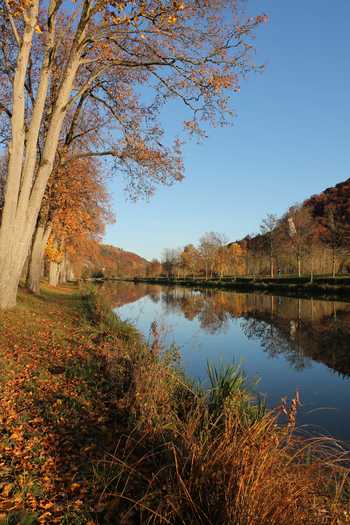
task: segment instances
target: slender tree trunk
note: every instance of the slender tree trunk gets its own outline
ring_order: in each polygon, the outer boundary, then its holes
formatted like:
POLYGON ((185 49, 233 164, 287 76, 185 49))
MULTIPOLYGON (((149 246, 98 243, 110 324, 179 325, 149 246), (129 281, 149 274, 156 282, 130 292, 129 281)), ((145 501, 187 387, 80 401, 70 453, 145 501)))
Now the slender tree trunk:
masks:
POLYGON ((35 232, 30 256, 28 277, 27 278, 27 286, 33 293, 40 294, 40 281, 42 273, 42 264, 44 256, 45 249, 51 230, 51 226, 47 225, 39 224, 35 232))
POLYGON ((312 255, 311 257, 311 266, 310 279, 310 283, 313 283, 314 277, 314 260, 312 255))
POLYGON ((335 278, 336 272, 336 263, 335 250, 333 247, 332 252, 332 277, 335 278))
POLYGON ((67 280, 67 257, 65 253, 64 256, 61 266, 59 276, 59 280, 60 284, 66 284, 67 280))
POLYGON ((74 270, 70 260, 68 258, 67 263, 67 278, 68 282, 71 282, 75 280, 74 270))
POLYGON ((298 275, 299 279, 301 276, 301 258, 299 254, 297 258, 298 275))
POLYGON ((29 270, 29 257, 27 257, 24 264, 21 275, 20 281, 26 282, 29 270))
POLYGON ((270 275, 272 279, 274 276, 274 262, 272 254, 270 257, 270 275))
POLYGON ((49 266, 49 283, 50 285, 55 287, 59 284, 59 280, 61 263, 53 262, 55 261, 50 261, 49 266))

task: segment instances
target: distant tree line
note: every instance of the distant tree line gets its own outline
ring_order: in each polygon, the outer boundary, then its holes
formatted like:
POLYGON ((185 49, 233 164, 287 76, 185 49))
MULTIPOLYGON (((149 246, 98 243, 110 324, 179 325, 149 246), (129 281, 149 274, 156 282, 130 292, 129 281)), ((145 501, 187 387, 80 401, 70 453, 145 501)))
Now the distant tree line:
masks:
POLYGON ((225 235, 214 232, 205 233, 196 245, 190 244, 182 248, 164 250, 162 261, 152 260, 147 269, 147 275, 152 276, 162 276, 182 278, 193 277, 200 277, 205 279, 244 276, 258 277, 299 276, 309 275, 312 282, 314 275, 328 275, 333 276, 350 272, 350 181, 311 198, 303 203, 294 205, 281 217, 268 213, 260 225, 260 231, 235 242, 229 242, 225 235))

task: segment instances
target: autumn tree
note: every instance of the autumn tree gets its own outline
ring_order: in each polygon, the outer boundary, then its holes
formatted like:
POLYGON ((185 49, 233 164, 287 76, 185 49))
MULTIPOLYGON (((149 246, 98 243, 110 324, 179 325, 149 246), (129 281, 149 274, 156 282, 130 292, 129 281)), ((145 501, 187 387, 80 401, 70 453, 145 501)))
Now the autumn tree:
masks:
POLYGON ((162 271, 162 265, 158 259, 152 259, 152 261, 147 265, 146 270, 146 275, 148 276, 155 277, 159 277, 162 271))
POLYGON ((220 278, 221 280, 226 272, 227 273, 229 261, 228 256, 228 251, 226 246, 224 245, 218 247, 216 255, 215 267, 215 271, 219 274, 220 278))
POLYGON ((96 160, 91 158, 76 159, 60 169, 48 187, 47 206, 43 224, 38 226, 34 240, 29 267, 28 279, 30 288, 35 292, 39 291, 42 255, 49 238, 50 242, 46 252, 51 262, 50 267, 50 283, 57 286, 60 275, 64 276, 67 270, 68 260, 74 258, 75 253, 82 253, 82 244, 101 238, 106 223, 112 221, 112 215, 110 211, 109 201, 100 167, 96 160), (38 234, 42 228, 44 232, 44 245, 40 236, 41 244, 37 244, 38 234))
POLYGON ((202 122, 223 122, 229 113, 226 92, 239 90, 240 77, 253 68, 249 58, 252 49, 251 36, 256 26, 267 20, 264 15, 244 20, 240 15, 237 3, 226 0, 170 2, 166 1, 118 2, 84 0, 80 3, 69 4, 60 0, 24 0, 12 1, 2 0, 0 7, 1 25, 4 29, 0 51, 3 65, 0 79, 1 99, 1 115, 0 130, 8 131, 8 165, 5 196, 0 232, 0 308, 8 308, 15 304, 19 278, 31 241, 47 184, 57 159, 58 146, 65 141, 64 132, 72 129, 74 136, 80 133, 75 124, 83 117, 86 102, 94 108, 97 120, 108 119, 107 132, 102 134, 100 125, 93 149, 80 151, 78 146, 72 156, 110 156, 128 173, 141 159, 146 169, 135 170, 131 185, 137 190, 139 182, 148 171, 148 166, 159 163, 163 166, 157 176, 164 177, 166 164, 181 176, 181 163, 177 143, 173 150, 165 146, 162 138, 163 132, 156 119, 162 106, 170 97, 182 101, 190 113, 185 126, 192 132, 197 132, 202 122))
POLYGON ((227 244, 227 240, 225 236, 219 233, 215 232, 207 232, 200 238, 199 243, 199 252, 204 266, 205 278, 212 277, 216 269, 221 273, 222 268, 224 263, 224 254, 221 249, 227 244))
POLYGON ((284 219, 284 223, 285 233, 296 259, 298 277, 301 277, 302 271, 302 262, 304 258, 310 251, 311 243, 314 233, 314 227, 315 223, 310 210, 302 205, 295 205, 290 208, 284 219))
POLYGON ((60 177, 55 178, 50 200, 52 204, 54 194, 56 196, 54 209, 50 205, 52 226, 51 235, 60 245, 63 255, 63 259, 60 270, 60 276, 62 281, 66 280, 67 263, 83 252, 83 244, 89 248, 91 241, 101 240, 107 223, 111 223, 114 219, 110 209, 109 197, 100 165, 94 158, 83 158, 74 161, 62 168, 60 177))
POLYGON ((197 248, 192 244, 190 244, 185 246, 181 254, 182 265, 185 271, 193 277, 194 277, 197 272, 199 268, 200 260, 200 255, 197 248))
POLYGON ((234 276, 241 275, 245 272, 245 265, 246 251, 242 243, 232 242, 227 245, 227 251, 228 263, 230 271, 234 276))
POLYGON ((181 260, 181 249, 174 249, 170 248, 164 250, 162 258, 162 265, 169 278, 176 276, 178 277, 180 268, 181 260))
POLYGON ((276 239, 278 232, 277 228, 279 224, 279 220, 277 216, 273 214, 268 214, 263 220, 260 226, 260 230, 265 242, 268 251, 270 263, 270 276, 274 277, 275 272, 274 265, 276 245, 276 239))
POLYGON ((335 277, 337 270, 337 253, 349 246, 350 236, 350 226, 345 220, 339 220, 336 210, 333 206, 328 206, 326 212, 324 224, 325 227, 321 234, 321 240, 331 248, 331 272, 333 277, 335 277))

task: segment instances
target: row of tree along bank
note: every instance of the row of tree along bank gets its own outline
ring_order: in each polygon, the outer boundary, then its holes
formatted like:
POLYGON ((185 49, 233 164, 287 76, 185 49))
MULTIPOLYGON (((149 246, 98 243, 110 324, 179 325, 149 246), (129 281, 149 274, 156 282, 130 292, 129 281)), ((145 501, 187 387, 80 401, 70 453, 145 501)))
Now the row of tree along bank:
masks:
POLYGON ((168 285, 176 285, 194 287, 219 288, 240 291, 262 291, 285 294, 297 294, 350 297, 350 277, 335 277, 315 276, 311 282, 310 276, 304 277, 297 277, 281 277, 277 278, 261 277, 257 278, 253 277, 225 277, 221 279, 216 278, 208 279, 197 277, 190 278, 158 277, 153 278, 149 277, 136 277, 132 279, 135 282, 150 283, 168 285))
MULTIPOLYGON (((177 2, 96 2, 85 0, 73 6, 59 0, 8 1, 0 4, 1 43, 0 58, 0 139, 4 168, 0 176, 0 309, 15 307, 19 281, 27 258, 38 260, 45 248, 47 238, 51 236, 52 252, 56 254, 56 263, 60 263, 71 235, 67 234, 64 241, 54 232, 50 217, 56 205, 57 185, 62 173, 77 162, 89 192, 90 181, 84 176, 98 160, 109 159, 108 172, 125 175, 127 191, 134 197, 151 194, 158 184, 170 184, 183 178, 182 137, 176 138, 171 145, 165 137, 160 118, 164 105, 175 98, 184 108, 182 127, 185 136, 202 135, 208 124, 223 124, 233 117, 229 94, 239 93, 241 78, 258 69, 255 63, 252 42, 257 28, 268 20, 266 15, 248 16, 237 1, 203 2, 188 0, 177 2)), ((37 292, 39 263, 28 281, 31 288, 37 292)), ((90 207, 90 203, 81 210, 81 218, 90 207)), ((57 269, 52 268, 52 279, 57 279, 57 269)))
POLYGON ((118 523, 133 524, 195 524, 199 525, 248 523, 252 525, 330 525, 346 523, 350 512, 349 501, 348 453, 330 439, 302 439, 295 431, 298 396, 271 411, 252 394, 243 373, 234 366, 223 369, 208 368, 209 388, 205 389, 184 377, 175 350, 162 348, 157 324, 153 324, 149 343, 131 326, 115 317, 107 287, 101 295, 92 290, 80 295, 74 287, 44 288, 40 298, 21 290, 19 296, 21 317, 16 310, 0 313, 1 329, 0 336, 0 409, 0 523, 29 524, 109 525, 118 523))
POLYGON ((232 242, 223 234, 215 232, 208 232, 201 236, 196 244, 189 244, 181 248, 165 249, 161 261, 153 260, 146 269, 148 277, 166 276, 170 278, 193 278, 199 276, 206 279, 221 278, 234 276, 238 278, 247 277, 262 278, 266 281, 266 276, 273 278, 284 276, 291 277, 295 275, 301 279, 307 274, 311 283, 316 275, 324 277, 350 274, 350 178, 301 203, 291 206, 280 218, 270 213, 263 219, 258 233, 248 235, 242 239, 232 242))

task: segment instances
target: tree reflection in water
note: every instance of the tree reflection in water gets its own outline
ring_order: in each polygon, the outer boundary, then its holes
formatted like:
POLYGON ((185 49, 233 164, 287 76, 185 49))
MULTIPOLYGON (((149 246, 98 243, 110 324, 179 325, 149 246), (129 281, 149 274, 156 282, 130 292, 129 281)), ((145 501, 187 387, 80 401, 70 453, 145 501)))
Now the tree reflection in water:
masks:
POLYGON ((247 338, 258 339, 262 348, 271 358, 282 354, 295 369, 302 370, 310 366, 312 360, 322 362, 334 371, 345 377, 350 376, 350 304, 342 301, 333 301, 254 294, 235 293, 231 291, 217 291, 209 289, 196 290, 192 288, 171 287, 120 282, 112 285, 105 285, 104 289, 116 307, 134 302, 147 295, 154 302, 161 301, 165 312, 181 314, 190 321, 197 320, 201 328, 208 333, 213 334, 227 331, 233 319, 239 319, 241 328, 247 338))

